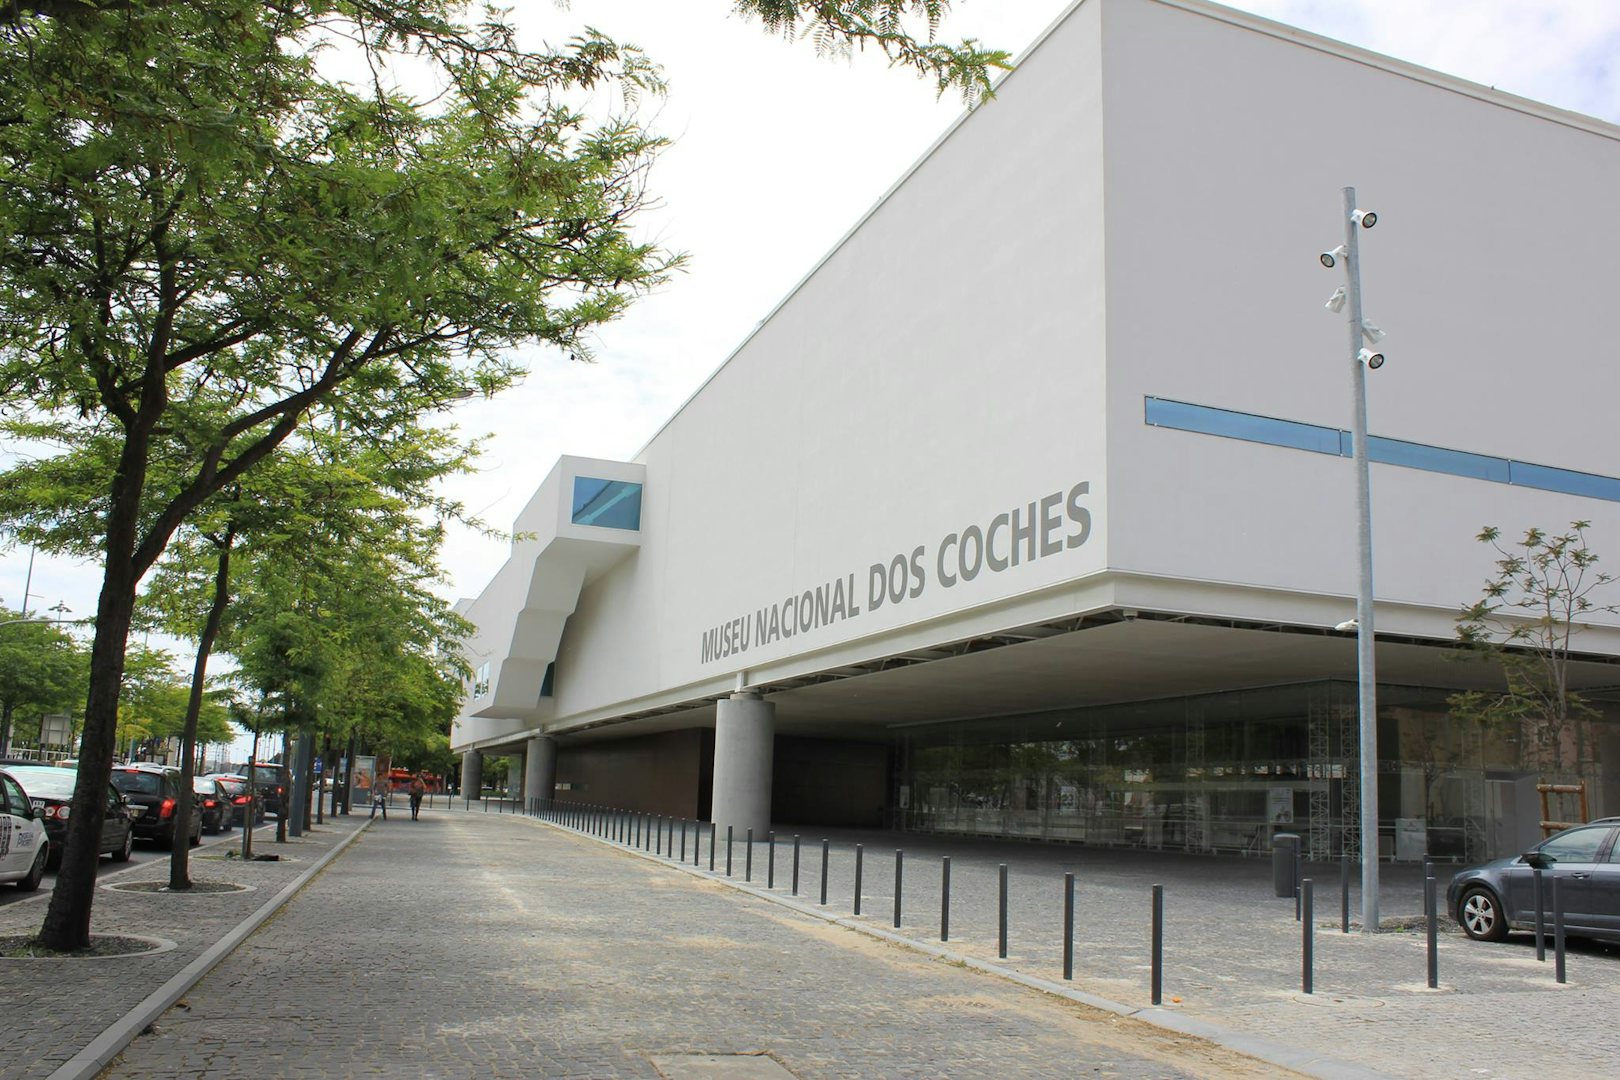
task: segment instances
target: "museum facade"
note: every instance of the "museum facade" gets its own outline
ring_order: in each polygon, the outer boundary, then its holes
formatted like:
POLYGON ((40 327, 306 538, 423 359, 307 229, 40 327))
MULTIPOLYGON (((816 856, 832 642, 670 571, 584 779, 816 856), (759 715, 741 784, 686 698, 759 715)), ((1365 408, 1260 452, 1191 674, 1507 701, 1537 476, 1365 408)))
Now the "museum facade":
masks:
POLYGON ((1620 553, 1620 459, 1612 433, 1608 318, 1620 226, 1608 206, 1620 183, 1620 129, 1197 0, 1082 0, 1050 28, 987 104, 961 118, 808 275, 631 461, 563 457, 517 519, 510 558, 460 611, 477 627, 466 654, 474 675, 451 739, 475 791, 486 754, 517 759, 526 796, 705 819, 761 833, 774 825, 874 826, 1202 851, 1261 851, 1276 827, 1300 830, 1317 858, 1356 850, 1360 818, 1356 633, 1357 526, 1346 320, 1323 305, 1345 277, 1317 257, 1345 237, 1344 185, 1381 216, 1359 245, 1368 316, 1388 331, 1384 365, 1366 372, 1375 568, 1379 851, 1482 858, 1538 836, 1537 781, 1585 779, 1592 813, 1619 808, 1620 618, 1599 611, 1580 629, 1568 672, 1596 710, 1574 744, 1533 751, 1526 733, 1457 719, 1453 695, 1501 686, 1501 671, 1455 648, 1457 609, 1479 598, 1498 556, 1475 537, 1488 524, 1511 536, 1585 521, 1594 549, 1620 553))

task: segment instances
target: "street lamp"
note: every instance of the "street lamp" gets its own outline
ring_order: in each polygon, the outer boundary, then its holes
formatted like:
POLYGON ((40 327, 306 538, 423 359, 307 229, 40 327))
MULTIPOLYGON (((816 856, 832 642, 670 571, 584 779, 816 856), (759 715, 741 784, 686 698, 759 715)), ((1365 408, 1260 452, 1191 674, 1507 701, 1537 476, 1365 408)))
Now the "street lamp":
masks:
MULTIPOLYGON (((1359 699, 1358 704, 1362 931, 1372 933, 1379 927, 1376 673, 1374 651, 1373 570, 1365 372, 1383 367, 1384 354, 1369 350, 1386 335, 1363 315, 1359 265, 1359 232, 1373 227, 1378 219, 1375 212, 1357 207, 1354 187, 1343 188, 1345 242, 1319 255, 1321 264, 1329 269, 1342 264, 1348 282, 1328 299, 1326 307, 1336 313, 1348 307, 1348 333, 1353 398, 1352 447, 1356 470, 1358 585, 1356 616, 1352 624, 1357 636, 1359 699)), ((1341 624, 1336 629, 1351 629, 1351 625, 1341 624)))

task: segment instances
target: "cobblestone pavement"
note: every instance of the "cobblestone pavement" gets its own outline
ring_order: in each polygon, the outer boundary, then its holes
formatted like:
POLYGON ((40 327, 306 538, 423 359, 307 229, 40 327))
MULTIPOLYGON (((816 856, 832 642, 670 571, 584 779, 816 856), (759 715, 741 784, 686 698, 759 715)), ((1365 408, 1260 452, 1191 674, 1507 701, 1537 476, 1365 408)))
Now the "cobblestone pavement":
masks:
MULTIPOLYGON (((1545 962, 1537 963, 1532 939, 1518 934, 1502 945, 1470 941, 1444 916, 1438 941, 1439 988, 1427 989, 1421 870, 1411 865, 1383 865, 1380 891, 1383 922, 1412 923, 1410 930, 1369 935, 1340 933, 1339 865, 1310 865, 1305 872, 1316 882, 1314 994, 1301 993, 1301 937, 1293 900, 1274 898, 1269 858, 1241 859, 1015 842, 995 843, 917 834, 802 831, 800 898, 819 910, 822 836, 831 837, 827 912, 849 919, 853 910, 855 844, 862 845, 862 923, 893 932, 895 850, 904 848, 901 935, 940 947, 942 856, 951 856, 950 950, 1053 983, 1062 983, 1063 874, 1076 873, 1075 979, 1065 986, 1137 1008, 1149 1009, 1151 885, 1165 884, 1164 1004, 1173 1012, 1394 1076, 1536 1077, 1546 1068, 1548 1040, 1579 1023, 1583 1075, 1620 1075, 1620 1029, 1591 1020, 1612 1015, 1620 999, 1620 947, 1572 941, 1565 986, 1555 983, 1550 941, 1545 962), (998 958, 998 863, 1009 864, 1009 956, 998 958)), ((774 895, 790 893, 793 828, 778 833, 774 895)), ((764 887, 769 874, 769 848, 755 842, 752 886, 764 887)), ((747 848, 739 839, 733 848, 733 880, 744 880, 747 848)), ((1454 866, 1436 867, 1441 904, 1454 866)), ((717 874, 725 874, 725 834, 721 830, 716 855, 717 874)), ((1359 890, 1352 889, 1352 919, 1359 914, 1359 890)), ((707 826, 699 861, 708 867, 707 826)))
POLYGON ((112 1077, 767 1077, 1275 1076, 1279 1071, 1219 1047, 1039 993, 901 948, 524 817, 424 813, 423 819, 380 822, 191 992, 188 1009, 171 1009, 103 1074, 112 1077))
MULTIPOLYGON (((0 1080, 30 1080, 48 1075, 231 930, 360 825, 362 818, 337 818, 298 839, 276 845, 274 823, 254 831, 254 853, 280 853, 282 861, 244 863, 223 858, 226 849, 240 851, 240 830, 192 851, 191 876, 195 882, 232 882, 252 887, 239 892, 182 894, 124 892, 106 886, 167 881, 169 861, 161 858, 120 873, 100 875, 92 919, 93 935, 134 935, 156 938, 171 946, 161 953, 93 959, 0 959, 0 1003, 4 1006, 0 1032, 0 1080)), ((36 898, 0 909, 0 936, 36 933, 44 917, 49 896, 43 890, 36 898)))

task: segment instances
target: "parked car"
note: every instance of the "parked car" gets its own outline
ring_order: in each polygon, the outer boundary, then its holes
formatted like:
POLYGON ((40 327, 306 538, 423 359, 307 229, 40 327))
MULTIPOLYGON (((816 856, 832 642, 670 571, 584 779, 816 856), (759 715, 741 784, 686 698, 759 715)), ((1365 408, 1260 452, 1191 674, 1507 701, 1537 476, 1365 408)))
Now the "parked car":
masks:
MULTIPOLYGON (((194 798, 193 794, 182 792, 179 784, 180 770, 172 767, 149 764, 130 764, 115 767, 111 775, 112 785, 123 795, 132 815, 135 837, 154 841, 160 846, 170 846, 173 841, 177 808, 181 798, 194 798)), ((201 842, 201 814, 193 813, 189 841, 193 846, 201 842)))
POLYGON ((290 774, 287 765, 277 763, 254 762, 245 767, 251 771, 254 788, 264 810, 279 817, 283 815, 288 791, 291 786, 290 774))
POLYGON ((210 778, 219 782, 226 792, 232 808, 231 825, 245 827, 251 818, 254 825, 264 824, 265 816, 264 805, 262 799, 253 805, 248 794, 248 782, 245 776, 233 774, 209 774, 210 778))
MULTIPOLYGON (((48 869, 59 865, 65 848, 70 805, 77 779, 77 771, 37 763, 32 765, 14 767, 7 770, 21 785, 35 811, 41 818, 51 845, 48 869)), ((122 795, 110 783, 105 791, 107 801, 98 854, 109 854, 115 862, 127 862, 131 855, 133 833, 131 815, 122 795)))
POLYGON ((0 770, 0 882, 14 882, 19 890, 29 892, 37 889, 43 877, 49 856, 50 843, 42 819, 34 810, 21 785, 10 774, 10 770, 0 770))
POLYGON ((1564 829, 1522 854, 1463 870, 1453 877, 1447 892, 1448 908, 1470 939, 1501 942, 1511 930, 1533 930, 1535 922, 1534 869, 1541 868, 1544 880, 1545 927, 1551 928, 1551 887, 1545 880, 1557 876, 1560 907, 1564 910, 1566 934, 1620 941, 1620 853, 1615 852, 1620 823, 1612 818, 1564 829))
POLYGON ((193 783, 202 831, 209 834, 216 834, 231 827, 234 811, 230 798, 217 780, 207 776, 193 776, 193 783))

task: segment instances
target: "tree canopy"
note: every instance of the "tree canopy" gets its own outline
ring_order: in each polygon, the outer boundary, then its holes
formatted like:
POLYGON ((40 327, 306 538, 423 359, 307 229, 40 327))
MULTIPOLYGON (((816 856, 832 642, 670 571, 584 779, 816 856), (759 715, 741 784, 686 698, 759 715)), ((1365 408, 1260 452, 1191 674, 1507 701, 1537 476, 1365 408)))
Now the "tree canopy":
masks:
MULTIPOLYGON (((630 116, 591 117, 574 104, 580 89, 612 85, 628 96, 660 90, 658 71, 640 52, 587 29, 563 45, 526 51, 498 11, 473 19, 453 0, 11 0, 0 7, 0 430, 71 453, 24 462, 0 477, 0 522, 22 539, 91 548, 104 560, 69 844, 41 936, 47 946, 70 949, 88 944, 96 846, 137 591, 182 524, 275 453, 323 401, 351 418, 357 436, 505 386, 518 374, 511 349, 536 343, 586 357, 592 332, 674 271, 680 258, 634 236, 659 138, 630 116), (105 480, 64 519, 62 493, 94 468, 105 480), (344 82, 321 68, 334 50, 359 58, 362 78, 344 82), (391 73, 403 65, 419 74, 412 91, 391 73)), ((945 0, 738 0, 736 10, 784 33, 808 33, 824 52, 871 47, 974 98, 1004 58, 970 43, 948 48, 933 41, 945 0)))

